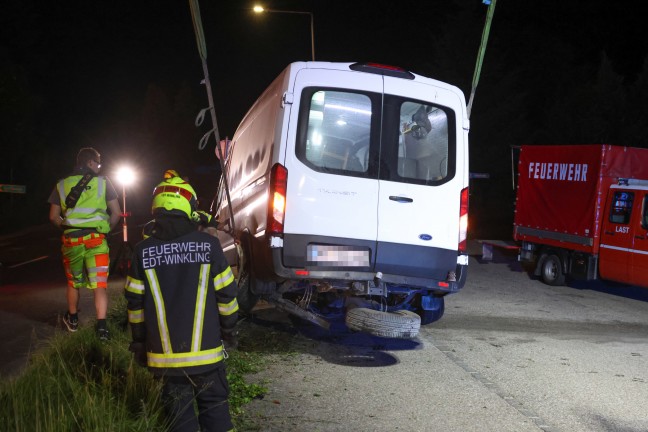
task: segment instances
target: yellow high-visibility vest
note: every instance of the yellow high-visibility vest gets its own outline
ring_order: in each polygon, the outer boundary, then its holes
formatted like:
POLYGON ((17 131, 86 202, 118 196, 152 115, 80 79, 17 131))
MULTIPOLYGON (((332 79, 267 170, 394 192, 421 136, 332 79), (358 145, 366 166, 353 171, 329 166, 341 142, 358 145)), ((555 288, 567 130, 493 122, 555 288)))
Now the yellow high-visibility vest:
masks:
POLYGON ((95 229, 100 233, 108 233, 110 229, 109 222, 109 216, 106 209, 106 179, 102 176, 97 176, 92 178, 81 195, 75 206, 71 208, 66 208, 65 201, 72 188, 77 184, 82 177, 81 175, 73 175, 59 181, 57 187, 64 219, 61 224, 75 228, 65 228, 65 233, 81 228, 91 228, 95 229))

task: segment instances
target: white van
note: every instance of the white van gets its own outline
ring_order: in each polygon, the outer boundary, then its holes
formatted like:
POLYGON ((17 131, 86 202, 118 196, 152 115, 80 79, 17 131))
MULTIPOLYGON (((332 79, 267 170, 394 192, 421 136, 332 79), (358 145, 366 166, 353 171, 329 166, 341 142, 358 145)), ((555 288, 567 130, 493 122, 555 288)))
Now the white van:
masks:
POLYGON ((348 328, 388 337, 414 337, 421 325, 438 320, 444 313, 444 295, 458 291, 465 282, 467 266, 466 241, 468 210, 468 121, 464 94, 456 87, 394 67, 367 63, 300 62, 289 65, 269 86, 244 117, 233 138, 227 154, 226 171, 231 207, 222 186, 212 209, 220 221, 219 236, 230 265, 239 267, 240 306, 250 310, 259 297, 326 328, 337 317, 345 316, 348 328))

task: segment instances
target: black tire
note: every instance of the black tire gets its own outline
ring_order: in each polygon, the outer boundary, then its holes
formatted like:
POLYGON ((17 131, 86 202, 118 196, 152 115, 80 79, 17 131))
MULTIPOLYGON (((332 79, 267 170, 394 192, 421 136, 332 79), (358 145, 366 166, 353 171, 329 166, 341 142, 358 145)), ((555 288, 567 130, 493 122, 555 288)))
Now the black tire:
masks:
POLYGON ((468 266, 466 265, 457 265, 456 268, 457 285, 459 289, 462 289, 465 285, 467 277, 468 270, 468 266))
POLYGON ((415 338, 418 334, 421 324, 421 320, 419 316, 412 312, 404 310, 393 312, 385 312, 364 308, 353 308, 347 312, 345 321, 348 328, 352 330, 367 333, 376 336, 389 338, 410 339, 415 338))
POLYGON ((238 271, 238 278, 237 282, 238 288, 237 300, 240 310, 244 313, 250 313, 259 300, 260 297, 254 292, 253 288, 255 285, 250 269, 251 267, 249 249, 242 247, 241 249, 246 256, 240 257, 240 263, 238 271))
POLYGON ((542 263, 541 270, 541 276, 544 283, 551 286, 559 286, 565 284, 565 276, 562 267, 562 262, 560 258, 555 254, 547 255, 542 263))
POLYGON ((417 314, 421 317, 421 325, 427 325, 437 321, 441 319, 444 314, 445 305, 444 298, 440 296, 440 304, 438 309, 434 310, 427 310, 420 308, 417 310, 417 314))
POLYGON ((250 313, 257 303, 260 297, 258 295, 254 294, 251 288, 251 278, 248 272, 241 272, 239 277, 238 286, 237 303, 238 301, 239 309, 244 313, 250 313))

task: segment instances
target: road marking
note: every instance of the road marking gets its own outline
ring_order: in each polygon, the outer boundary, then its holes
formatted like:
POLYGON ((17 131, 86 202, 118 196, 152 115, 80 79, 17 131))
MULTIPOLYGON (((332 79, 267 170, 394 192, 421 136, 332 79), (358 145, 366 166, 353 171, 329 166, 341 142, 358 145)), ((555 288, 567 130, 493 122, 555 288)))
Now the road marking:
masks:
POLYGON ((50 256, 42 256, 37 258, 20 263, 12 265, 7 268, 11 269, 14 268, 27 264, 34 262, 40 261, 48 258, 50 256))
POLYGON ((540 429, 545 432, 551 432, 555 430, 538 415, 524 406, 521 402, 515 399, 515 397, 505 392, 495 383, 490 381, 478 372, 473 369, 460 359, 460 357, 449 346, 440 344, 438 347, 432 341, 425 341, 432 344, 438 350, 454 363, 482 384, 487 389, 495 394, 525 417, 535 424, 540 429))

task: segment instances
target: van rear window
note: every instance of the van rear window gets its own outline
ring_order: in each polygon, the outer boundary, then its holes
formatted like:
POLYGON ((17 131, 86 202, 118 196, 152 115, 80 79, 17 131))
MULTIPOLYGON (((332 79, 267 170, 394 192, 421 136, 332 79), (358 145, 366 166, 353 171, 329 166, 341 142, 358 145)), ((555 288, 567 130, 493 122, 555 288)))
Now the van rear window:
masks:
POLYGON ((298 148, 298 157, 312 167, 319 170, 353 173, 366 173, 368 169, 368 153, 370 137, 372 114, 372 101, 368 95, 348 92, 327 90, 319 90, 311 94, 308 114, 307 129, 305 140, 298 148))
POLYGON ((400 105, 400 125, 398 141, 398 152, 397 175, 402 178, 426 181, 436 181, 444 179, 448 174, 448 117, 443 110, 434 106, 422 103, 410 101, 403 101, 400 105))
POLYGON ((316 171, 334 174, 424 185, 441 185, 454 177, 456 144, 454 110, 445 107, 397 96, 366 92, 355 92, 343 89, 305 88, 301 96, 300 115, 295 155, 305 164, 316 171))

